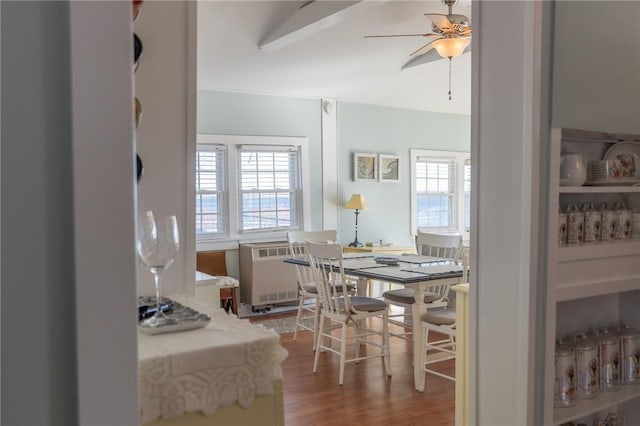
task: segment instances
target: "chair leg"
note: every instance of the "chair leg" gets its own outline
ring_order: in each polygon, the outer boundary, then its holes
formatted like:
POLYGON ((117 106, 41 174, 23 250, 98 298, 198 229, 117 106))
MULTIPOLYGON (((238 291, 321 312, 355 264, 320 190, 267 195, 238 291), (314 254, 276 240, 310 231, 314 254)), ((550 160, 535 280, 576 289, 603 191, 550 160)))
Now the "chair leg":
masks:
MULTIPOLYGON (((360 362, 358 358, 360 357, 360 346, 365 344, 360 337, 356 337, 355 342, 355 356, 356 360, 355 363, 357 364, 360 362)), ((354 322, 355 335, 358 336, 360 332, 358 321, 354 322)))
POLYGON ((384 314, 383 319, 383 359, 385 371, 387 376, 391 377, 392 373, 391 374, 390 351, 389 333, 388 326, 388 316, 384 314))
POLYGON ((315 373, 317 371, 317 367, 318 363, 321 345, 321 340, 323 337, 323 331, 324 329, 325 317, 323 316, 320 317, 319 331, 317 337, 317 339, 315 345, 316 349, 314 359, 313 370, 311 370, 315 373))
MULTIPOLYGON (((342 327, 341 341, 340 352, 340 365, 339 382, 340 387, 343 385, 346 354, 347 332, 347 324, 343 322, 342 327)), ((316 354, 318 353, 316 350, 316 354)))
POLYGON ((319 299, 316 297, 314 301, 314 328, 313 332, 314 336, 313 341, 313 349, 315 352, 317 345, 317 341, 319 333, 320 311, 321 307, 320 309, 319 299))
POLYGON ((301 321, 301 315, 303 310, 304 302, 305 297, 301 294, 300 293, 299 299, 299 303, 294 330, 293 342, 297 340, 297 336, 299 325, 301 321))

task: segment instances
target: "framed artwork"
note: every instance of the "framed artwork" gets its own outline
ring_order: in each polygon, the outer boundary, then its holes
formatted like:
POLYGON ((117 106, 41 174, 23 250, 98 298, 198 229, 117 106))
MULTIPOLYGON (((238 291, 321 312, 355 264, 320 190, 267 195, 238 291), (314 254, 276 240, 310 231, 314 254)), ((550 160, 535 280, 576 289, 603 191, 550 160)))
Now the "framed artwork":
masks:
POLYGON ((399 182, 399 156, 393 155, 380 154, 378 163, 379 165, 379 171, 378 173, 380 182, 399 182))
POLYGON ((375 181, 377 176, 377 157, 375 154, 363 153, 354 153, 354 159, 353 157, 354 167, 354 181, 375 181))

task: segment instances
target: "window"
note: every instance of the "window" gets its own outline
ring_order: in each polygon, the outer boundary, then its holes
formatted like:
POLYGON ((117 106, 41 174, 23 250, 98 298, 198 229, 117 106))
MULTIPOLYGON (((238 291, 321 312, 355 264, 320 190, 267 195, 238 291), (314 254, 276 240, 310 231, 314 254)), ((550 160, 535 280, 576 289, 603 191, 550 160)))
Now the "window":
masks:
POLYGON ((199 135, 196 149, 195 186, 196 217, 195 227, 198 250, 232 248, 241 241, 246 242, 286 239, 286 232, 290 230, 303 229, 306 218, 304 213, 309 211, 309 201, 303 190, 309 184, 306 171, 307 157, 307 139, 294 137, 234 136, 219 135, 199 135))
POLYGON ((413 232, 419 228, 436 232, 464 233, 469 231, 470 225, 470 161, 468 153, 418 150, 414 149, 411 151, 412 199, 412 226, 413 232))
POLYGON ((196 218, 195 223, 197 235, 221 236, 226 232, 225 223, 225 205, 226 192, 225 177, 226 147, 219 145, 203 145, 197 146, 196 159, 196 218))
POLYGON ((471 164, 470 159, 466 159, 464 165, 464 173, 463 177, 464 181, 464 203, 465 219, 464 221, 465 231, 470 232, 470 226, 471 194, 471 164))
POLYGON ((241 146, 238 158, 239 216, 239 225, 237 229, 241 232, 254 230, 275 229, 296 229, 298 222, 297 214, 300 209, 298 204, 299 180, 298 166, 299 160, 299 147, 257 146, 241 146))

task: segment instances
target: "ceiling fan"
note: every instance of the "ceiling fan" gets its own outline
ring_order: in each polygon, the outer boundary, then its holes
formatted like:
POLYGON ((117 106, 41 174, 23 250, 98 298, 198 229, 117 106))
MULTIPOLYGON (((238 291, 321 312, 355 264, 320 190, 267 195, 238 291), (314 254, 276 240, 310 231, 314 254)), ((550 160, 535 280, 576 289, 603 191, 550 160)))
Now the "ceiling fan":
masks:
MULTIPOLYGON (((403 69, 408 67, 433 61, 438 59, 445 58, 451 59, 459 56, 463 53, 470 50, 471 37, 472 31, 469 19, 464 15, 453 13, 453 7, 459 0, 441 0, 448 8, 448 14, 440 14, 432 13, 424 14, 432 21, 432 32, 420 34, 409 34, 375 35, 365 36, 365 38, 404 37, 426 37, 432 39, 428 43, 410 54, 412 59, 403 66, 403 69)), ((451 66, 449 63, 449 98, 451 101, 451 66)))

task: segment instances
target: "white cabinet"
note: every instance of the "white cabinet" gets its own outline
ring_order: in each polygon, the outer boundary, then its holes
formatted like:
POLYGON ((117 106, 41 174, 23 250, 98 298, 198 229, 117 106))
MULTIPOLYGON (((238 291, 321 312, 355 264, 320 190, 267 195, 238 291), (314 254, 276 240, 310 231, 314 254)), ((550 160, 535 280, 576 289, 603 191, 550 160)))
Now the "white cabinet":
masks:
POLYGON ((623 385, 618 391, 601 393, 596 398, 577 401, 575 406, 567 408, 555 408, 553 403, 555 372, 555 341, 560 337, 609 325, 617 321, 622 321, 636 328, 640 328, 640 238, 569 246, 559 246, 558 241, 559 210, 571 203, 581 204, 588 201, 596 205, 605 202, 625 201, 636 205, 640 202, 640 186, 587 186, 573 187, 559 186, 559 176, 561 149, 582 154, 587 162, 601 159, 608 148, 621 139, 635 139, 640 140, 640 136, 620 135, 562 129, 553 129, 550 153, 547 256, 546 321, 545 405, 544 425, 558 425, 573 420, 582 419, 596 413, 623 411, 629 416, 628 424, 640 424, 640 385, 623 385))

